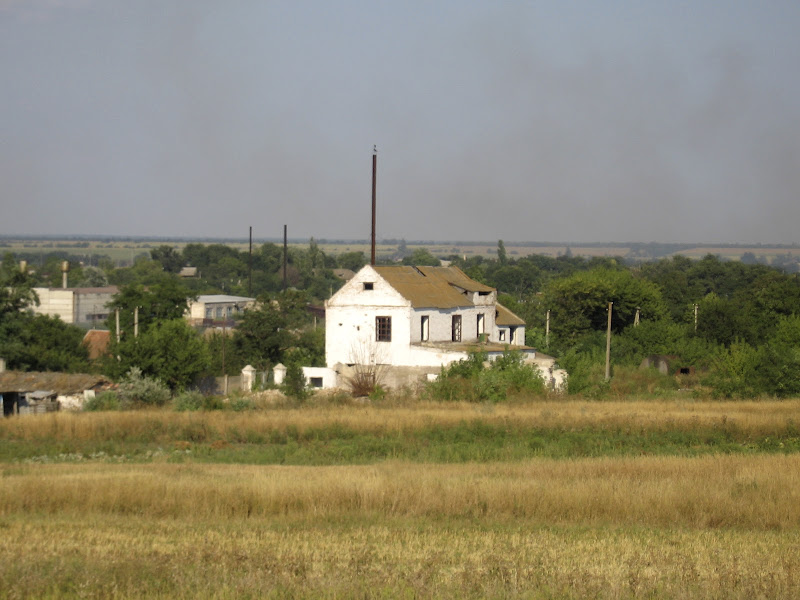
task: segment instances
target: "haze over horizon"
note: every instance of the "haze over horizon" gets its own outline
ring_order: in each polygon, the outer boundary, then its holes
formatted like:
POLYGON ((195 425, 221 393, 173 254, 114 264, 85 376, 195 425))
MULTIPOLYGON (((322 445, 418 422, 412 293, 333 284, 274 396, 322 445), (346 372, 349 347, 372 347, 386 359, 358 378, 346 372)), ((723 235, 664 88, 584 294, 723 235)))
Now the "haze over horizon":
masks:
POLYGON ((416 240, 726 243, 799 243, 800 203, 800 4, 791 2, 521 2, 488 3, 477 0, 399 3, 207 1, 0 0, 0 234, 244 238, 251 224, 256 238, 279 238, 286 223, 292 238, 361 239, 369 238, 372 147, 378 145, 378 238, 416 240))

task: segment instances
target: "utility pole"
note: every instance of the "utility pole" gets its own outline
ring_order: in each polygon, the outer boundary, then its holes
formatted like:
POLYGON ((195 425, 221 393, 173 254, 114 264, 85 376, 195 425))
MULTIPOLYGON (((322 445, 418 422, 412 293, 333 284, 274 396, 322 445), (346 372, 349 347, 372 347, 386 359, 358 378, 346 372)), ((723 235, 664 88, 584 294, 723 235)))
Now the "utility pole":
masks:
POLYGON ((377 161, 377 148, 375 144, 373 149, 372 164, 372 215, 371 238, 371 266, 376 265, 376 183, 377 161))
POLYGON ((283 290, 285 294, 287 287, 287 277, 288 249, 287 230, 287 226, 285 223, 284 228, 283 253, 283 290))
POLYGON ((139 326, 139 307, 135 305, 134 312, 134 338, 138 338, 139 326))
POLYGON ((546 325, 545 342, 545 346, 549 351, 549 344, 550 322, 550 311, 549 308, 546 312, 546 325))
POLYGON ((697 332, 698 322, 698 304, 694 304, 694 329, 695 333, 697 332))
POLYGON ((613 302, 609 302, 608 307, 608 322, 607 329, 606 352, 605 375, 605 381, 609 381, 611 377, 610 372, 610 358, 611 336, 612 311, 613 307, 613 302))
POLYGON ((640 324, 640 307, 636 307, 636 311, 633 326, 634 324, 634 328, 640 324))
POLYGON ((252 297, 252 225, 249 228, 249 253, 248 276, 248 295, 252 297))

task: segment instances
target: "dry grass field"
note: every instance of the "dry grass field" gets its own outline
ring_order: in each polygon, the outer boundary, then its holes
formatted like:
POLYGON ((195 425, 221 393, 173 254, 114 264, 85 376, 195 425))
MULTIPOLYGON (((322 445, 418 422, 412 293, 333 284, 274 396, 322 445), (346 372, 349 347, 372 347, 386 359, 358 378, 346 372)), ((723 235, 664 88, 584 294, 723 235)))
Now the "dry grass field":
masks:
POLYGON ((0 447, 9 449, 0 465, 0 598, 286 598, 417 597, 466 598, 788 598, 800 596, 800 453, 778 448, 796 437, 800 402, 583 402, 577 401, 488 406, 427 404, 413 406, 277 408, 247 412, 175 413, 171 411, 50 415, 0 420, 0 447), (644 438, 657 445, 656 435, 685 437, 687 444, 705 443, 699 432, 721 430, 748 439, 774 439, 776 450, 733 453, 705 449, 700 455, 619 455, 542 457, 535 452, 510 460, 442 461, 374 458, 368 449, 385 435, 418 433, 415 444, 459 444, 434 432, 552 431, 557 437, 592 432, 598 436, 644 438), (191 450, 246 446, 263 449, 275 433, 284 445, 321 437, 324 446, 352 436, 361 440, 366 464, 213 464, 191 450), (79 444, 111 444, 120 452, 143 442, 168 448, 124 463, 104 454, 80 455, 79 444), (39 446, 37 460, 13 457, 13 447, 39 446), (49 452, 65 452, 65 460, 38 460, 49 452))

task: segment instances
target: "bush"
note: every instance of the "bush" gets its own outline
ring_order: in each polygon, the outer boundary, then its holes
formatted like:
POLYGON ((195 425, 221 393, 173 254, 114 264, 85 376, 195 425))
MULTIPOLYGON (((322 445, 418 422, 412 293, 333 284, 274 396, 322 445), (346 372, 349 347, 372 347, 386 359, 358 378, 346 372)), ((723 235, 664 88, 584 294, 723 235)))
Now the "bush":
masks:
POLYGON ((305 377, 301 366, 296 363, 290 363, 287 367, 286 376, 282 388, 284 393, 289 397, 299 401, 305 400, 309 394, 306 385, 305 377))
POLYGON ((118 395, 112 391, 104 391, 87 400, 83 405, 83 411, 110 411, 119 410, 121 407, 120 401, 118 395))
POLYGON ((487 354, 479 352, 470 353, 467 359, 454 363, 443 369, 437 380, 428 384, 427 389, 434 399, 449 401, 486 402, 498 402, 506 400, 510 394, 544 394, 546 389, 544 380, 538 368, 524 363, 524 356, 519 351, 507 351, 486 368, 484 364, 487 354))
POLYGON ((204 405, 205 398, 202 393, 195 391, 189 391, 181 394, 173 399, 173 408, 177 411, 196 411, 202 409, 204 405))
POLYGON ((158 380, 150 377, 143 376, 141 370, 136 367, 132 367, 129 371, 125 379, 120 383, 119 390, 119 397, 123 404, 140 404, 156 406, 162 406, 171 398, 170 389, 158 380))

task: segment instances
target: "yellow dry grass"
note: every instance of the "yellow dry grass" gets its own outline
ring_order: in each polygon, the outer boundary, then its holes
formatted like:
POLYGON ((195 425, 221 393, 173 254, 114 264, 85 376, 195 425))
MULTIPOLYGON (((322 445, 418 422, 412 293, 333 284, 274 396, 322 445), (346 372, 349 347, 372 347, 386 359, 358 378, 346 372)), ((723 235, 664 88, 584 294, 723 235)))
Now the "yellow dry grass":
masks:
POLYGON ((461 422, 479 420, 490 425, 511 425, 523 427, 617 429, 636 431, 675 431, 708 428, 727 428, 757 435, 783 434, 800 425, 800 400, 748 402, 642 401, 591 402, 558 400, 506 405, 445 404, 421 402, 405 407, 336 406, 292 409, 273 409, 240 413, 225 411, 190 413, 178 413, 167 410, 99 413, 54 413, 42 416, 0 420, 0 439, 50 440, 67 439, 148 439, 162 431, 165 440, 171 432, 195 430, 204 435, 222 434, 231 429, 258 431, 285 431, 291 427, 301 432, 337 424, 359 431, 378 432, 411 430, 425 427, 455 425, 461 422))
POLYGON ((341 518, 368 516, 395 517, 520 519, 541 524, 562 524, 704 528, 729 527, 764 530, 789 530, 800 526, 800 455, 779 456, 708 456, 700 458, 653 457, 568 460, 534 460, 522 463, 448 465, 389 462, 368 466, 300 467, 189 464, 112 465, 108 464, 10 465, 1 467, 0 516, 30 512, 52 514, 134 514, 170 517, 222 518, 285 515, 341 518))
POLYGON ((735 457, 536 460, 524 464, 422 465, 407 463, 335 467, 277 467, 149 464, 3 465, 0 480, 0 597, 314 597, 695 598, 790 598, 800 594, 800 456, 735 457))

